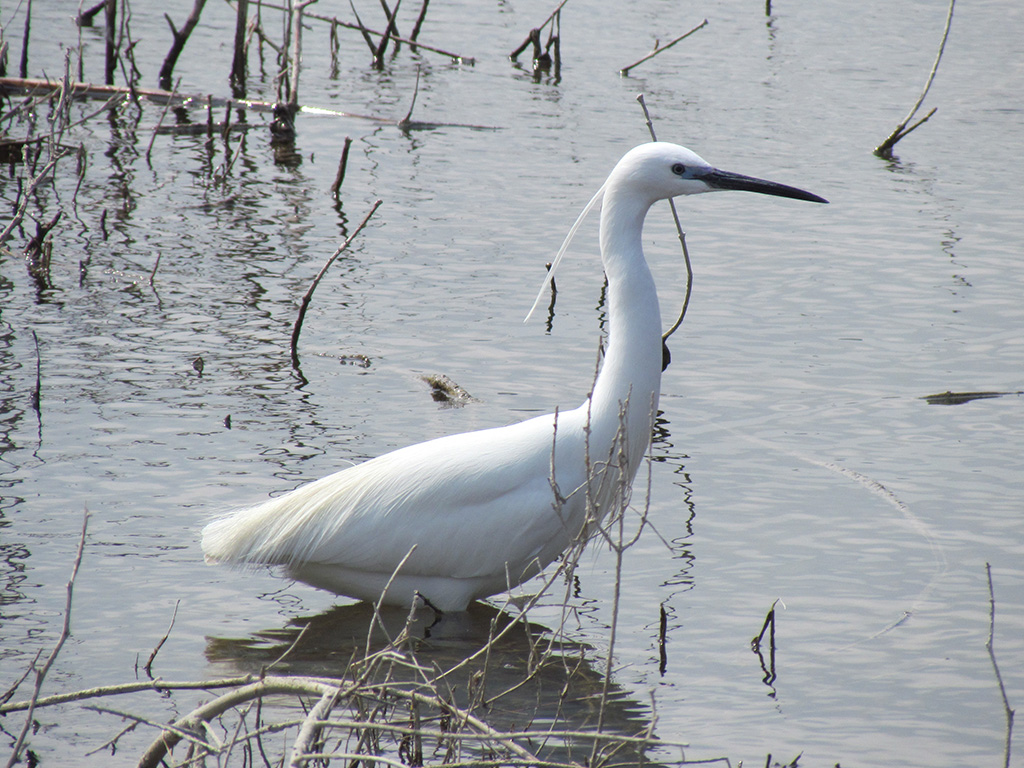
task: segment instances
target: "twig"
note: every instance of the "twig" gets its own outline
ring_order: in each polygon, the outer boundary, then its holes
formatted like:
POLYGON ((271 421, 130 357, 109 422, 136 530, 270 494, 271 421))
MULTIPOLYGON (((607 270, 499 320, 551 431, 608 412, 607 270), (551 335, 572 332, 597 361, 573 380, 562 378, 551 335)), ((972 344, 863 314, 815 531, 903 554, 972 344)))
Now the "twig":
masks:
POLYGON ((411 116, 417 99, 420 79, 420 67, 417 65, 416 73, 416 77, 413 94, 409 109, 403 119, 399 120, 397 127, 401 130, 406 130, 412 125, 411 116))
MULTIPOLYGON (((376 46, 371 37, 369 31, 362 22, 355 8, 353 0, 349 0, 350 6, 357 23, 356 27, 361 33, 370 50, 372 56, 375 56, 376 52, 376 46)), ((335 19, 333 24, 337 25, 340 23, 335 19)))
POLYGON ((411 41, 416 41, 419 34, 426 15, 429 3, 429 0, 424 0, 419 14, 410 37, 411 41))
POLYGON ((171 30, 173 41, 172 45, 162 64, 159 74, 159 81, 162 88, 169 88, 174 67, 192 32, 197 25, 206 0, 194 0, 193 8, 180 31, 176 28, 168 13, 163 14, 171 30))
POLYGON ((353 232, 334 253, 323 266, 312 282, 301 303, 298 316, 294 326, 291 338, 291 354, 293 366, 298 369, 299 361, 297 347, 303 321, 314 291, 324 276, 327 270, 366 225, 371 217, 382 203, 379 198, 373 205, 370 210, 353 232))
POLYGON ((374 53, 373 62, 374 66, 379 69, 383 67, 384 56, 388 42, 393 36, 398 34, 396 29, 397 15, 401 0, 397 1, 394 13, 388 13, 386 5, 384 6, 388 21, 385 31, 374 53))
POLYGON ((991 569, 991 565, 987 562, 986 567, 990 604, 990 621, 988 638, 986 645, 992 664, 998 684, 1002 699, 1007 723, 1007 730, 1004 757, 1004 768, 1009 768, 1010 764, 1013 725, 1015 712, 1010 706, 1002 677, 996 658, 994 649, 995 603, 991 569))
POLYGON ((248 48, 246 31, 248 19, 248 0, 238 0, 236 12, 236 25, 234 43, 234 50, 231 74, 231 80, 236 90, 236 95, 244 95, 247 64, 247 54, 248 48))
POLYGON ((751 640, 751 648, 758 656, 762 670, 765 674, 762 680, 765 684, 771 686, 777 677, 775 659, 776 648, 775 635, 775 609, 781 600, 776 598, 767 614, 759 635, 751 640), (766 666, 761 650, 761 644, 767 631, 768 633, 768 641, 769 661, 766 666))
POLYGON ((169 626, 163 636, 154 648, 145 664, 144 669, 148 676, 152 679, 152 665, 159 651, 167 640, 174 625, 178 608, 181 600, 177 600, 175 604, 169 626))
POLYGON ((533 42, 535 37, 539 38, 539 32, 553 20, 559 13, 562 8, 569 0, 562 0, 540 26, 531 30, 529 34, 522 44, 509 54, 509 58, 513 60, 521 53, 533 42))
POLYGON ((663 46, 659 47, 656 41, 654 50, 642 58, 627 66, 620 69, 620 75, 624 76, 628 76, 630 70, 647 61, 675 45, 679 42, 693 34, 708 24, 708 19, 705 18, 702 23, 663 46))
POLYGON ((2 232, 0 232, 0 247, 4 244, 14 229, 20 224, 23 219, 35 189, 53 169, 57 162, 63 155, 58 153, 49 159, 49 160, 39 173, 30 181, 23 193, 22 197, 22 201, 14 215, 2 232))
POLYGON ((41 669, 36 670, 35 681, 32 695, 28 705, 25 721, 13 748, 6 767, 10 768, 20 761, 20 755, 32 723, 42 685, 48 672, 55 661, 64 643, 70 635, 70 627, 72 600, 74 583, 81 563, 85 544, 89 515, 87 510, 84 515, 77 551, 70 577, 66 585, 66 597, 63 623, 61 632, 57 642, 41 669))
POLYGON ((145 154, 147 162, 150 162, 152 149, 157 135, 169 110, 181 81, 180 75, 170 93, 170 95, 166 102, 151 136, 145 154))
POLYGON ((320 722, 326 720, 337 701, 341 691, 340 687, 324 692, 319 701, 310 711, 305 719, 293 744, 289 765, 292 768, 298 768, 306 764, 307 756, 312 750, 313 744, 321 730, 320 722))
POLYGON ((34 659, 27 667, 25 671, 19 679, 14 682, 4 694, 0 698, 0 706, 4 705, 13 697, 17 690, 24 681, 35 669, 35 665, 42 653, 42 649, 39 649, 34 659))
POLYGON ((884 142, 874 149, 874 154, 887 159, 892 158, 892 149, 898 141, 924 123, 928 121, 938 108, 933 108, 926 116, 907 129, 907 124, 912 120, 927 94, 935 77, 949 34, 956 0, 950 0, 950 3, 943 34, 939 49, 923 90, 918 99, 908 114, 884 142))
POLYGON ((289 87, 287 103, 289 108, 294 114, 299 108, 298 96, 299 88, 299 79, 301 67, 302 33, 302 19, 306 6, 313 4, 318 0, 292 0, 291 39, 291 51, 290 56, 291 74, 289 80, 289 87))
POLYGON ((41 419, 41 361, 38 338, 35 330, 33 328, 32 333, 34 342, 36 361, 36 372, 35 383, 31 398, 32 409, 36 412, 37 419, 41 419))
POLYGON ((105 7, 105 29, 104 33, 105 41, 105 61, 104 65, 106 85, 113 85, 116 66, 117 54, 115 40, 117 0, 106 0, 105 7))
POLYGON ((335 199, 338 199, 341 186, 344 180, 349 152, 352 141, 350 137, 346 137, 345 139, 336 177, 331 187, 331 192, 335 199))
POLYGON ((167 681, 157 678, 153 680, 137 681, 131 683, 93 688, 49 696, 34 701, 30 700, 0 705, 0 715, 27 710, 34 704, 35 708, 43 708, 73 702, 150 690, 159 691, 184 690, 210 690, 229 687, 236 687, 252 683, 254 678, 250 675, 240 677, 201 681, 167 681))
MULTIPOLYGON (((393 570, 379 597, 374 604, 374 613, 367 632, 367 636, 365 652, 365 656, 369 657, 373 632, 375 626, 379 626, 386 635, 387 631, 385 626, 380 616, 380 612, 387 594, 391 586, 408 560, 414 553, 417 548, 417 544, 413 544, 406 554, 393 570)), ((415 598, 412 604, 415 605, 415 598)))
MULTIPOLYGON (((662 336, 663 344, 679 328, 686 314, 692 291, 693 281, 693 272, 684 233, 681 224, 673 199, 669 198, 669 203, 682 249, 687 275, 686 288, 683 302, 679 316, 672 326, 662 336)), ((658 141, 653 125, 643 94, 637 95, 637 100, 643 110, 647 126, 653 141, 658 141)))
POLYGON ((265 676, 268 671, 281 662, 294 650, 310 628, 311 624, 307 623, 300 631, 286 649, 272 662, 261 670, 261 677, 265 676))
POLYGON ((659 607, 659 633, 658 637, 659 659, 659 672, 661 676, 664 676, 667 670, 667 613, 663 602, 659 607))
POLYGON ((30 35, 31 20, 32 12, 31 14, 32 1, 28 0, 26 7, 26 12, 24 25, 22 49, 19 66, 20 76, 27 77, 29 43, 30 35))
POLYGON ((102 0, 86 10, 81 11, 76 18, 76 22, 78 26, 92 26, 94 17, 102 10, 103 10, 106 4, 106 0, 102 0))

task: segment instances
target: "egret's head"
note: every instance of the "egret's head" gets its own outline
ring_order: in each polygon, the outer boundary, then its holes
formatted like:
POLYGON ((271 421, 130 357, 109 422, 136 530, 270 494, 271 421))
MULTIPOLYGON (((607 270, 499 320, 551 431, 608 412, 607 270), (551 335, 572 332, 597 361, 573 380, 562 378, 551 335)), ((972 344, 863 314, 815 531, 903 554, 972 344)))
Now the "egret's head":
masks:
POLYGON ((794 187, 716 169, 696 154, 682 146, 664 142, 652 142, 633 148, 620 160, 609 178, 609 183, 629 185, 650 196, 653 201, 677 196, 722 190, 741 190, 822 203, 829 202, 823 198, 794 187))

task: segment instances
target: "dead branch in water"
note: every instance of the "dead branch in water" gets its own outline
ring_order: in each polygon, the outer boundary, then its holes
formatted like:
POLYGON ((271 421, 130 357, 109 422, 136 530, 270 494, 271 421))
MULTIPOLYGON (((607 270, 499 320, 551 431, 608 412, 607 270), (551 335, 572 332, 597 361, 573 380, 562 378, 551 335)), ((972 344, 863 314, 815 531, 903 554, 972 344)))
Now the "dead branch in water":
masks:
POLYGON ((297 348, 302 324, 313 294, 315 290, 331 265, 350 244, 366 225, 371 217, 382 203, 382 200, 378 199, 357 227, 327 261, 315 277, 302 300, 291 338, 291 353, 292 363, 295 368, 299 368, 299 360, 297 348))
MULTIPOLYGON (((670 357, 667 346, 664 346, 670 336, 679 328, 686 314, 691 297, 693 281, 693 271, 684 233, 673 198, 668 200, 680 242, 687 274, 686 288, 683 303, 678 317, 674 324, 662 335, 664 360, 663 367, 667 367, 670 357)), ((643 94, 638 94, 637 100, 643 110, 647 127, 653 141, 657 141, 656 133, 643 94)))
POLYGON ((680 36, 674 39, 660 48, 656 40, 654 48, 651 52, 633 63, 621 69, 619 73, 623 76, 628 76, 630 70, 647 61, 675 45, 709 24, 708 19, 705 18, 702 23, 680 36))
POLYGON ((170 88, 172 73, 177 60, 184 48, 191 33, 197 25, 206 0, 194 0, 194 5, 184 24, 180 30, 176 28, 169 15, 165 13, 164 16, 170 28, 173 39, 172 45, 161 67, 159 74, 159 82, 162 89, 170 88))
POLYGON ((993 584, 990 564, 986 562, 986 568, 990 606, 989 632, 986 645, 997 681, 1003 703, 1006 720, 1006 738, 1004 754, 1004 768, 1009 768, 1010 764, 1013 725, 1015 712, 1010 706, 1002 676, 996 658, 994 649, 995 603, 993 584))
MULTIPOLYGON (((405 44, 450 58, 458 62, 473 65, 475 61, 474 57, 469 57, 422 43, 415 39, 409 39, 398 36, 396 32, 389 35, 391 41, 405 44)), ((384 37, 386 33, 365 26, 360 23, 345 22, 335 17, 313 13, 305 13, 304 18, 330 24, 335 26, 362 32, 365 35, 380 37, 384 37)), ((286 11, 287 9, 282 6, 271 3, 261 3, 262 8, 271 10, 286 11)), ((372 41, 368 40, 371 51, 375 49, 377 44, 372 41)))
POLYGON ((343 183, 347 166, 348 157, 352 141, 351 137, 346 137, 344 143, 337 173, 331 188, 331 192, 335 199, 338 199, 342 183, 343 183))
POLYGON ((886 159, 892 159, 892 150, 897 142, 924 123, 936 112, 938 108, 933 108, 927 115, 911 126, 907 127, 916 114, 927 94, 935 77, 949 34, 956 0, 950 0, 949 8, 942 38, 937 55, 922 92, 908 114, 886 139, 874 149, 874 154, 886 159))
POLYGON ((557 6, 542 23, 538 27, 531 29, 523 43, 509 54, 509 58, 514 60, 529 46, 539 40, 539 33, 558 16, 561 10, 568 0, 562 0, 557 6))
POLYGON ((35 681, 32 695, 26 710, 25 721, 13 748, 6 766, 10 768, 20 761, 21 752, 25 745, 29 730, 34 720, 33 715, 39 701, 39 696, 45 678, 70 634, 70 625, 73 591, 83 554, 89 518, 87 510, 84 515, 77 551, 70 577, 66 585, 66 594, 63 626, 58 640, 42 668, 35 669, 35 681))

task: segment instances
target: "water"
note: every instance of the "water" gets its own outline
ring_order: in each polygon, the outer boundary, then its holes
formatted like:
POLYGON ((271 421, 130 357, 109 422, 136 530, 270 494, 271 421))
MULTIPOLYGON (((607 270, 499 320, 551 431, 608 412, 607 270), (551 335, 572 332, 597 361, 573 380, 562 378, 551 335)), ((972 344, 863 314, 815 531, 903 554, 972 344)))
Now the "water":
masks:
MULTIPOLYGON (((1011 706, 1024 702, 1024 427, 1021 408, 1024 275, 1017 246, 1024 235, 1016 170, 1024 147, 1024 46, 1015 32, 1024 10, 996 1, 958 5, 948 46, 926 105, 939 111, 883 161, 870 154, 920 94, 947 12, 943 3, 776 4, 773 18, 735 2, 704 7, 566 5, 560 78, 533 75, 504 58, 551 9, 543 3, 431 5, 421 40, 476 58, 474 66, 404 49, 376 73, 357 34, 344 35, 338 75, 330 78, 326 28, 314 24, 305 36, 302 93, 307 104, 401 118, 421 67, 415 118, 496 127, 498 131, 443 127, 408 133, 354 119, 300 116, 297 158, 276 163, 265 128, 253 129, 224 183, 211 178, 225 158, 220 140, 209 155, 204 136, 157 136, 150 167, 144 155, 160 109, 146 106, 138 125, 95 118, 73 134, 90 155, 79 195, 69 159, 55 189, 65 215, 55 231, 51 290, 38 290, 18 255, 0 255, 0 436, 0 685, 4 690, 57 636, 84 508, 93 516, 74 600, 73 633, 45 684, 49 693, 133 679, 179 606, 174 628, 154 667, 165 679, 201 679, 248 667, 243 650, 310 618, 359 636, 357 609, 268 573, 244 574, 203 566, 196 535, 210 513, 286 490, 346 464, 440 434, 502 424, 579 402, 592 374, 601 316, 594 222, 582 229, 561 270, 554 320, 521 322, 563 233, 619 156, 647 136, 634 96, 644 91, 661 138, 686 144, 721 167, 801 186, 833 200, 829 207, 734 194, 681 201, 696 276, 693 298, 663 382, 662 419, 651 477, 651 532, 627 554, 614 679, 627 721, 643 729, 654 691, 658 736, 691 744, 686 756, 763 765, 766 754, 807 765, 896 764, 915 766, 1001 764, 1006 736, 1003 708, 988 655, 989 607, 985 563, 991 563, 997 604, 995 646, 1011 706), (302 382, 291 368, 287 345, 298 302, 313 275, 378 197, 385 204, 316 292, 302 332, 302 382), (749 642, 778 598, 776 678, 769 685, 749 642), (446 373, 478 399, 461 409, 439 408, 420 375, 446 373), (616 70, 708 17, 709 27, 621 79, 616 70), (329 196, 344 136, 354 139, 340 204, 329 196), (1009 393, 956 405, 931 405, 922 397, 948 391, 1009 393), (668 612, 667 671, 659 674, 659 607, 668 612), (33 330, 39 341, 41 416, 30 407, 37 366, 33 330)), ((46 764, 110 764, 109 754, 83 758, 122 727, 117 719, 68 707, 41 711, 33 748, 46 764)), ((231 10, 211 4, 177 68, 182 90, 228 95, 231 10)), ((582 563, 573 635, 599 662, 607 641, 614 557, 596 548, 582 563)), ((683 271, 667 209, 653 211, 644 238, 668 321, 683 296, 683 271)), ((37 7, 30 56, 30 74, 57 74, 78 31, 53 6, 37 7)), ((139 2, 131 23, 145 85, 153 85, 169 38, 159 8, 139 2)), ((132 710, 168 720, 205 697, 133 698, 132 710)), ((87 78, 101 78, 102 28, 83 30, 87 78)), ((17 62, 22 17, 11 9, 0 17, 17 62)), ((329 670, 338 651, 327 639, 302 661, 329 670)), ((117 758, 132 763, 153 734, 126 736, 117 758)), ((58 204, 47 186, 31 211, 48 220, 58 204)), ((555 599, 532 619, 553 628, 560 614, 555 599)), ((10 206, 20 165, 0 185, 10 206)), ((30 229, 7 244, 20 253, 30 229)), ((250 95, 271 98, 264 81, 250 95)))

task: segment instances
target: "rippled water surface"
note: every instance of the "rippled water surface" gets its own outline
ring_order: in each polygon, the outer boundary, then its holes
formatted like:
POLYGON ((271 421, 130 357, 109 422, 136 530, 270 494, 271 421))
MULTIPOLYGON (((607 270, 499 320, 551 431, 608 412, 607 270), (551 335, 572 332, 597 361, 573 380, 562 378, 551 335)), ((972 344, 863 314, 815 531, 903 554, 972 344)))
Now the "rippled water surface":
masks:
MULTIPOLYGON (((397 120, 407 112, 419 70, 415 119, 441 124, 410 131, 355 118, 300 114, 293 157, 272 150, 265 114, 249 114, 252 130, 208 145, 205 135, 158 134, 146 156, 162 107, 91 119, 69 135, 88 157, 80 183, 70 158, 28 209, 41 222, 66 209, 53 234, 51 286, 37 286, 20 255, 35 225, 14 231, 0 265, 0 691, 56 640, 84 509, 92 514, 74 601, 73 634, 46 681, 47 693, 130 680, 178 613, 155 670, 166 679, 198 679, 251 668, 290 633, 293 621, 322 624, 325 642, 300 663, 340 673, 333 639, 366 632, 361 608, 266 572, 239 573, 203 565, 197 533, 211 513, 279 493, 345 465, 430 436, 502 424, 579 402, 590 384, 603 314, 594 221, 582 229, 560 272, 554 316, 521 323, 563 234, 617 159, 648 135, 634 96, 645 92, 660 138, 686 144, 717 166, 800 186, 831 199, 829 207, 741 194, 703 196, 679 201, 696 276, 688 318, 672 340, 650 480, 650 530, 627 555, 613 679, 625 723, 682 741, 691 760, 723 756, 752 765, 803 755, 799 765, 1002 765, 1006 739, 1004 709, 988 652, 990 562, 996 598, 995 648, 1011 706, 1024 707, 1024 237, 1019 169, 1024 150, 1024 9, 1006 0, 958 4, 947 48, 924 108, 939 110, 885 161, 870 152, 914 104, 933 62, 948 8, 942 2, 776 3, 771 18, 758 5, 569 2, 562 11, 562 71, 538 76, 506 56, 555 4, 432 2, 420 40, 476 59, 472 65, 404 47, 377 72, 358 33, 343 33, 337 74, 331 74, 327 27, 311 21, 304 41, 303 103, 397 120), (378 197, 384 204, 317 290, 302 331, 300 376, 287 350, 299 302, 314 275, 378 197), (776 599, 776 678, 768 682, 750 643, 776 599), (443 372, 477 398, 463 408, 440 408, 420 376, 443 372), (709 26, 622 78, 617 70, 708 17, 709 26), (339 202, 329 194, 345 136, 354 140, 339 202), (667 664, 659 672, 659 612, 667 612, 667 664), (992 393, 990 397, 924 398, 945 393, 992 393), (40 411, 31 406, 38 367, 40 411), (241 147, 227 175, 218 170, 241 147)), ((210 2, 177 67, 181 91, 228 96, 233 10, 210 2)), ((122 726, 70 708, 41 711, 33 748, 45 764, 109 765, 109 754, 83 758, 122 726)), ((572 638, 600 659, 607 642, 615 559, 595 546, 579 569, 572 638)), ((649 217, 644 244, 670 321, 686 283, 669 211, 659 205, 649 217)), ((57 4, 35 4, 28 74, 58 76, 79 32, 57 4)), ((161 5, 135 0, 131 24, 144 86, 152 86, 170 39, 161 5)), ((103 27, 82 29, 86 79, 101 80, 103 27)), ((20 58, 23 8, 0 10, 12 64, 20 58)), ((26 169, 15 163, 0 178, 5 224, 26 169)), ((158 721, 181 715, 174 704, 153 696, 135 707, 158 721)), ((272 99, 273 87, 252 53, 250 97, 272 99)), ((138 734, 116 757, 130 765, 152 734, 138 734)), ((554 628, 561 613, 555 598, 531 618, 554 628)), ((319 4, 315 10, 348 19, 348 6, 319 4)), ((72 106, 78 118, 100 107, 84 100, 72 106)))

